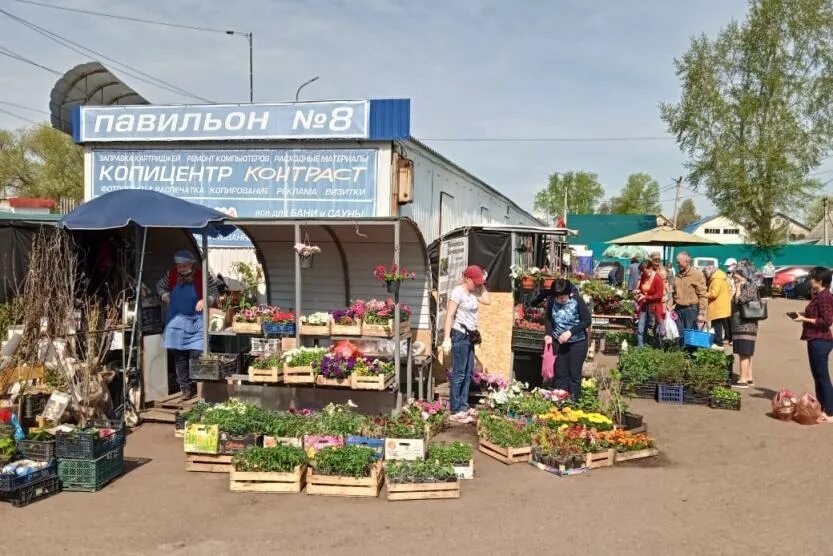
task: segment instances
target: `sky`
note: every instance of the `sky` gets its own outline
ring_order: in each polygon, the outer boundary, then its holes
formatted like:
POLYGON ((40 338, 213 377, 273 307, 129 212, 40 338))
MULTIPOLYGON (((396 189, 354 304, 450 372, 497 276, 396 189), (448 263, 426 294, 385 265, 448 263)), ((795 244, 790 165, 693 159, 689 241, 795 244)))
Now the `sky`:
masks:
MULTIPOLYGON (((597 173, 608 197, 616 195, 631 173, 648 172, 661 184, 664 213, 673 214, 674 194, 672 180, 685 173, 685 159, 659 117, 658 103, 676 101, 681 93, 672 61, 686 50, 691 37, 703 33, 713 36, 732 19, 744 19, 746 0, 641 0, 634 2, 570 0, 420 0, 176 0, 36 0, 63 6, 188 25, 254 33, 255 102, 291 101, 299 84, 315 76, 321 78, 304 89, 301 99, 411 98, 411 133, 528 209, 553 172, 583 170, 597 173), (485 142, 482 138, 539 138, 662 137, 658 140, 599 141, 485 142)), ((1 9, 214 102, 248 102, 248 46, 244 37, 143 24, 74 13, 4 0, 1 9)), ((50 92, 59 76, 40 68, 0 55, 0 109, 34 120, 47 119, 50 92), (4 102, 42 111, 29 111, 4 102)), ((60 73, 89 60, 0 14, 0 46, 60 73)), ((102 62, 153 103, 195 103, 195 99, 141 82, 102 62)), ((683 188, 681 198, 691 197, 702 216, 714 210, 706 195, 683 188)), ((28 122, 0 111, 0 128, 16 128, 28 122)), ((833 170, 831 158, 818 171, 833 170)))

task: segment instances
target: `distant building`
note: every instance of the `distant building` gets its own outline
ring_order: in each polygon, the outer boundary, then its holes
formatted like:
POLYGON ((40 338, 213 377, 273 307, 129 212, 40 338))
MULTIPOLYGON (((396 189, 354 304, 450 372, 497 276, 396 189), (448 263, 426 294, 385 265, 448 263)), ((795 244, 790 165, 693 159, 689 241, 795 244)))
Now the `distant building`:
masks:
POLYGON ((662 226, 674 226, 673 220, 667 217, 661 213, 656 215, 656 221, 657 227, 662 226))
MULTIPOLYGON (((749 243, 747 231, 743 226, 726 217, 718 215, 701 219, 685 227, 683 231, 723 244, 738 244, 749 243)), ((786 226, 787 237, 785 237, 786 242, 800 241, 806 239, 810 233, 810 229, 804 224, 782 213, 776 213, 772 220, 772 226, 776 228, 786 226)))
POLYGON ((13 197, 11 198, 0 199, 0 212, 13 213, 40 214, 49 214, 56 206, 56 201, 52 199, 32 198, 13 197))

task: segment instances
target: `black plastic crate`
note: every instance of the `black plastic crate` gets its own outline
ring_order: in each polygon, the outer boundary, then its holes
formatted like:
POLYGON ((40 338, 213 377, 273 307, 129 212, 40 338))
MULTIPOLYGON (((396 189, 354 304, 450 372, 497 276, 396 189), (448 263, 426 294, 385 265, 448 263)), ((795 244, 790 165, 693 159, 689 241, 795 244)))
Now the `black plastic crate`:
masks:
POLYGON ((49 461, 56 458, 56 440, 41 441, 35 440, 22 440, 17 443, 17 448, 21 455, 28 459, 39 461, 49 461))
POLYGON ((542 331, 536 331, 514 328, 512 334, 512 348, 542 352, 544 347, 544 337, 545 333, 542 331))
POLYGON ((196 358, 190 360, 189 371, 190 378, 194 380, 221 380, 237 371, 237 356, 228 354, 211 354, 215 358, 209 359, 196 358))
POLYGON ((149 306, 141 308, 141 331, 145 333, 150 333, 162 331, 164 328, 164 324, 162 318, 162 310, 161 306, 149 306))
POLYGON ((0 491, 7 492, 13 491, 23 486, 56 476, 57 474, 57 465, 54 461, 45 467, 30 474, 21 476, 14 474, 0 474, 0 491))
POLYGON ((46 393, 34 393, 30 394, 24 394, 21 398, 20 406, 21 405, 23 419, 29 419, 34 418, 42 413, 46 406, 50 395, 46 393))
POLYGON ((58 431, 56 435, 56 454, 58 458, 87 459, 95 459, 108 452, 125 444, 125 430, 121 421, 96 421, 91 425, 100 428, 110 428, 115 429, 114 433, 106 437, 100 437, 98 431, 84 432, 79 431, 65 432, 58 431))
POLYGON ((684 392, 684 403, 691 405, 708 405, 710 400, 710 394, 708 393, 703 394, 695 391, 689 387, 685 387, 684 392))
POLYGON ((56 475, 18 488, 8 493, 0 493, 0 499, 9 502, 15 507, 22 507, 60 492, 61 490, 60 480, 56 475))
POLYGON ((122 474, 124 463, 123 447, 119 447, 95 459, 59 459, 58 464, 58 473, 63 490, 70 491, 96 492, 108 483, 122 474))

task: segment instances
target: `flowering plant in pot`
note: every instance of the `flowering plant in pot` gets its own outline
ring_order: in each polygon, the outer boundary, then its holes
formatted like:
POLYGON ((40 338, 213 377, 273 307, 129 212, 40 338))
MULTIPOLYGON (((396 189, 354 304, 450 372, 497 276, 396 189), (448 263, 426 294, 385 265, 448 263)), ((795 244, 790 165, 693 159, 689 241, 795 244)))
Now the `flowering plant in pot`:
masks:
POLYGON ((310 366, 314 363, 320 362, 328 350, 324 348, 306 347, 301 347, 295 349, 289 350, 283 353, 282 357, 285 364, 289 367, 301 367, 310 366))
POLYGON ((234 322, 243 323, 256 323, 259 316, 257 309, 248 308, 250 309, 244 309, 238 312, 237 313, 234 318, 234 322))
POLYGON ((329 321, 329 314, 325 312, 317 312, 307 315, 303 315, 301 318, 301 323, 305 325, 314 326, 326 326, 329 321))
MULTIPOLYGON (((369 324, 386 324, 393 319, 395 311, 395 303, 391 298, 384 301, 374 299, 365 303, 364 321, 369 324)), ((404 304, 400 306, 400 321, 405 322, 409 320, 412 312, 410 306, 404 304)))
POLYGON ((415 280, 416 276, 415 272, 409 272, 407 268, 399 268, 394 262, 389 269, 382 265, 375 266, 374 275, 377 280, 384 282, 389 293, 394 293, 398 290, 401 283, 406 280, 415 280))
POLYGON ((300 260, 300 267, 306 269, 312 268, 313 264, 313 257, 321 252, 321 247, 307 243, 295 243, 294 249, 300 260))
POLYGON ((323 356, 321 360, 313 363, 312 365, 317 374, 327 379, 343 379, 348 378, 353 372, 356 365, 357 359, 352 357, 345 357, 333 354, 328 354, 323 356))
POLYGON ((422 400, 413 400, 403 409, 403 413, 407 413, 415 419, 420 419, 426 424, 431 432, 438 432, 443 426, 448 416, 448 412, 443 403, 438 400, 433 402, 422 400))
POLYGON ((356 374, 362 376, 376 376, 393 374, 395 370, 394 363, 385 361, 379 359, 359 358, 356 361, 353 371, 356 374))

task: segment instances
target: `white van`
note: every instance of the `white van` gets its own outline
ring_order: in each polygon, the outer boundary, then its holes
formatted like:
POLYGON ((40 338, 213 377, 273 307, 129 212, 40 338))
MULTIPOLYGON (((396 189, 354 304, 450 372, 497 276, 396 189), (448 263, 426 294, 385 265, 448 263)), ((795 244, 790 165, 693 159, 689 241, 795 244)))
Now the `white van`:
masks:
POLYGON ((719 262, 717 258, 709 257, 695 257, 693 260, 693 266, 701 270, 705 269, 707 267, 712 266, 719 269, 719 262))

